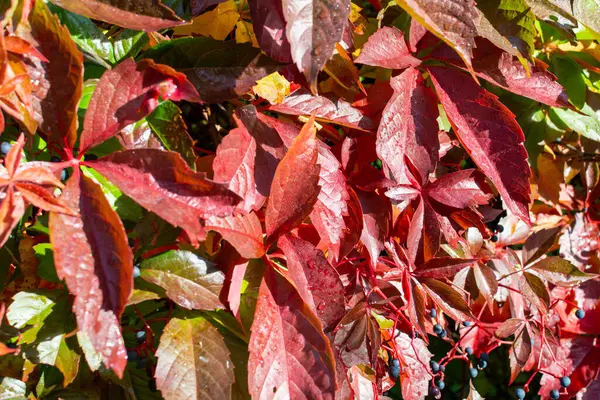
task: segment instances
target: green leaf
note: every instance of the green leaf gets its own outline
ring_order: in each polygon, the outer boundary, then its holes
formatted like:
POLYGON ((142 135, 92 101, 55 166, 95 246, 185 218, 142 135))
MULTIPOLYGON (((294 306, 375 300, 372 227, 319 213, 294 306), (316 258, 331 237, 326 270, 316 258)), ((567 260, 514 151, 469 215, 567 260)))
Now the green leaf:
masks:
POLYGON ((52 246, 50 243, 40 243, 32 247, 34 248, 35 255, 39 262, 37 270, 39 277, 50 282, 56 283, 60 282, 55 269, 52 246))
POLYGON ((179 251, 171 251, 143 261, 140 266, 141 278, 165 289, 168 297, 182 307, 188 309, 211 310, 224 308, 219 298, 224 279, 224 274, 215 268, 214 264, 189 251, 177 250, 179 251))
POLYGON ((8 377, 0 377, 0 400, 26 400, 26 384, 19 380, 8 377))
POLYGON ((187 127, 181 115, 181 111, 177 105, 170 101, 166 101, 161 104, 150 114, 146 118, 147 122, 158 137, 165 148, 171 151, 175 151, 181 154, 184 159, 192 169, 195 169, 195 163, 196 157, 193 150, 194 141, 188 134, 187 127))
POLYGON ((563 286, 571 286, 580 284, 588 280, 593 279, 598 277, 598 275, 585 273, 581 271, 569 261, 557 256, 552 256, 541 260, 532 266, 543 278, 553 284, 563 286))
POLYGON ((600 141, 600 122, 596 116, 584 115, 572 110, 568 109, 552 108, 550 112, 551 118, 553 114, 560 121, 564 123, 570 129, 594 141, 600 141))
POLYGON ((61 22, 69 31, 73 40, 81 50, 88 54, 95 60, 102 65, 107 66, 105 61, 111 63, 115 63, 113 52, 113 46, 100 28, 88 18, 71 12, 64 9, 53 4, 49 3, 48 6, 51 11, 58 16, 61 22))
POLYGON ((13 301, 8 308, 6 315, 8 322, 17 329, 21 329, 27 325, 32 325, 41 323, 51 312, 56 303, 55 301, 42 292, 29 292, 23 291, 18 293, 13 297, 13 301))
POLYGON ((553 71, 557 74, 560 83, 565 89, 573 105, 580 109, 584 107, 586 101, 587 87, 584 78, 582 69, 579 64, 569 57, 556 56, 552 58, 553 71))
POLYGON ((127 57, 136 57, 139 52, 148 42, 148 35, 142 31, 137 31, 129 29, 125 29, 116 36, 113 43, 114 49, 114 59, 116 63, 127 57))
POLYGON ((231 397, 231 389, 234 379, 233 365, 229 356, 229 351, 217 329, 202 317, 184 319, 172 318, 164 329, 156 355, 158 359, 155 375, 157 386, 166 400, 179 400, 196 398, 209 399, 226 399, 231 397))
POLYGON ((79 110, 87 110, 89 103, 93 93, 94 92, 99 81, 99 79, 88 79, 84 81, 82 92, 82 96, 79 105, 79 110))
POLYGON ((517 49, 523 57, 530 59, 534 46, 534 39, 536 34, 535 21, 535 15, 531 12, 530 8, 524 0, 487 0, 478 2, 479 9, 483 12, 484 16, 501 35, 507 38, 511 46, 517 49))
POLYGON ((91 168, 81 167, 84 174, 98 184, 101 188, 109 204, 123 220, 138 221, 143 217, 143 209, 135 202, 130 198, 122 193, 115 185, 91 168))
POLYGON ((72 341, 66 338, 64 333, 60 333, 43 341, 37 346, 37 362, 54 366, 63 374, 63 386, 67 386, 75 380, 79 370, 79 365, 80 355, 76 353, 72 341))

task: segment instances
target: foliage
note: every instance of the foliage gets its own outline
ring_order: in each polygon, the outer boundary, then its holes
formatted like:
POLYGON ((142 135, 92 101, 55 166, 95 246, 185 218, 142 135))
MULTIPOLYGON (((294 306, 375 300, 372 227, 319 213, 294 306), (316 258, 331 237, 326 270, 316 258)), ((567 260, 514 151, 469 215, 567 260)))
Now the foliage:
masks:
POLYGON ((0 168, 0 399, 48 398, 233 399, 522 398, 596 398, 600 387, 600 252, 600 4, 590 0, 409 0, 354 2, 347 0, 6 0, 0 8, 0 117, 2 164, 0 168))

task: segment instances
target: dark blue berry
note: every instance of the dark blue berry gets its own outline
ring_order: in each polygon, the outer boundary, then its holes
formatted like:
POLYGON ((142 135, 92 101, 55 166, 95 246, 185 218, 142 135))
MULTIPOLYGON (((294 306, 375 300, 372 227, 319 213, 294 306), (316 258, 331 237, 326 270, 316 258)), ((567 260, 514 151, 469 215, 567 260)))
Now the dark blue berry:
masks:
POLYGON ((440 381, 436 383, 436 386, 441 390, 443 390, 445 387, 445 382, 442 380, 440 380, 440 381))
POLYGON ((431 361, 430 364, 433 372, 435 373, 439 372, 440 367, 437 361, 431 361))
POLYGON ((431 386, 429 390, 431 396, 432 396, 435 398, 439 398, 440 395, 441 397, 441 393, 439 388, 435 386, 431 386))
POLYGON ((485 352, 483 352, 481 353, 479 358, 482 360, 487 361, 485 362, 489 361, 489 355, 485 352))
POLYGON ((12 342, 8 342, 7 344, 6 342, 6 346, 10 349, 16 349, 18 347, 16 343, 12 342))
POLYGON ((577 309, 575 313, 576 317, 579 319, 583 319, 585 316, 585 311, 581 309, 577 309))
POLYGON ((143 343, 146 339, 146 332, 143 330, 139 330, 141 331, 136 332, 136 338, 139 343, 143 343))
POLYGON ((441 338, 445 338, 447 336, 447 332, 444 328, 441 333, 438 336, 441 338))
POLYGON ((525 398, 526 394, 524 390, 525 389, 519 388, 515 390, 515 394, 517 398, 521 400, 525 398))
POLYGON ((491 236, 490 240, 493 242, 497 242, 498 240, 498 236, 494 234, 494 235, 491 236))
POLYGON ((61 158, 57 156, 52 156, 50 160, 52 161, 50 162, 54 162, 54 163, 62 161, 61 160, 61 158))
POLYGON ((439 369, 441 373, 442 372, 445 372, 445 368, 446 369, 444 365, 440 365, 439 369))
POLYGON ((392 359, 391 364, 392 367, 400 367, 400 363, 398 359, 392 359))
POLYGON ((2 142, 0 146, 0 151, 1 151, 3 155, 7 155, 9 152, 12 146, 9 142, 2 142))
POLYGON ((481 370, 486 368, 488 364, 486 360, 481 359, 478 361, 477 368, 481 370))
POLYGON ((440 335, 442 333, 443 329, 443 327, 439 324, 435 324, 433 327, 433 331, 436 335, 440 335))
POLYGON ((392 366, 391 368, 390 366, 389 372, 390 376, 391 376, 394 378, 398 378, 400 374, 400 367, 392 366))
POLYGON ((432 318, 436 318, 437 316, 437 311, 435 309, 431 309, 430 311, 430 315, 432 318))
POLYGON ((477 377, 478 373, 478 370, 475 368, 470 368, 469 370, 469 374, 471 378, 473 378, 477 377))
POLYGON ((500 233, 504 231, 504 227, 501 225, 497 225, 496 230, 496 231, 500 233))
POLYGON ((138 265, 136 265, 135 267, 134 265, 133 272, 133 276, 134 278, 138 278, 139 277, 141 273, 140 269, 138 265))
POLYGON ((473 324, 469 321, 463 321, 462 324, 465 327, 469 327, 473 324))
POLYGON ((560 382, 561 386, 567 388, 571 383, 571 381, 569 377, 565 376, 560 378, 560 382))
POLYGON ((139 358, 139 356, 137 352, 135 351, 128 351, 127 353, 127 357, 128 361, 137 361, 139 358))
POLYGON ((466 346, 465 351, 469 356, 473 354, 473 350, 472 347, 467 347, 466 346))
POLYGON ((551 391, 550 394, 551 399, 556 400, 558 400, 560 397, 560 392, 557 390, 555 389, 551 391))

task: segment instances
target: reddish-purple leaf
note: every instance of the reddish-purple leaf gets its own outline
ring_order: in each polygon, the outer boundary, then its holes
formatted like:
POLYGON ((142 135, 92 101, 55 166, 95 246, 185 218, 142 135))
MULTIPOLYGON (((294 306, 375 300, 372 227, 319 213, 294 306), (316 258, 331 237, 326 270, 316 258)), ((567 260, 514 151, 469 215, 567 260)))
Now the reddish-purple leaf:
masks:
POLYGON ((396 182, 403 184, 409 184, 407 167, 405 157, 409 158, 421 175, 422 184, 427 181, 429 173, 433 171, 438 159, 439 142, 438 137, 438 125, 436 121, 438 114, 437 101, 432 90, 426 87, 419 71, 413 68, 409 68, 400 75, 391 79, 391 84, 394 89, 394 94, 384 109, 380 125, 377 134, 377 154, 389 169, 396 182))
POLYGON ((270 110, 287 114, 308 116, 314 113, 317 120, 338 124, 352 128, 367 131, 373 131, 375 127, 374 123, 360 111, 347 102, 341 99, 332 99, 322 96, 314 96, 304 89, 299 89, 284 99, 281 104, 270 106, 270 110))
POLYGON ((278 247, 285 253, 290 280, 293 282, 304 301, 318 317, 326 330, 332 330, 345 314, 344 287, 337 271, 329 263, 322 252, 306 241, 289 235, 285 235, 278 239, 278 247))
POLYGON ((485 177, 476 170, 470 169, 453 172, 443 175, 434 182, 427 185, 426 191, 429 198, 447 206, 460 209, 487 204, 493 193, 485 181, 485 177))
POLYGON ((49 59, 47 63, 31 57, 30 70, 31 78, 33 82, 33 105, 35 117, 41 128, 48 136, 49 145, 58 149, 72 149, 77 139, 77 133, 78 119, 77 112, 79 100, 81 96, 83 80, 83 56, 72 39, 68 30, 60 24, 58 18, 50 12, 46 5, 41 1, 36 1, 29 18, 32 36, 34 37, 41 52, 49 59))
POLYGON ((206 222, 205 229, 217 231, 222 235, 224 239, 230 242, 241 256, 248 259, 261 257, 265 251, 263 243, 263 235, 260 221, 254 212, 245 215, 241 215, 221 217, 210 217, 206 222))
POLYGON ((550 302, 550 300, 547 287, 543 281, 538 276, 524 271, 523 276, 519 277, 519 290, 521 291, 522 295, 532 306, 536 308, 542 313, 547 313, 550 302))
POLYGON ((272 243, 282 234, 291 230, 305 219, 311 212, 320 192, 319 181, 319 167, 317 163, 318 153, 318 142, 315 136, 314 117, 310 118, 294 141, 288 152, 279 164, 275 173, 265 217, 265 222, 267 237, 266 244, 272 243))
POLYGON ((438 251, 440 246, 442 234, 438 215, 425 198, 420 197, 419 202, 411 221, 407 239, 408 255, 411 262, 419 262, 426 261, 434 257, 438 251))
MULTIPOLYGON (((553 107, 565 107, 569 106, 567 94, 554 75, 542 67, 529 65, 530 72, 529 75, 519 60, 514 59, 512 55, 503 51, 485 39, 477 38, 477 47, 474 52, 473 65, 476 75, 496 85, 519 95, 530 98, 553 107)), ((454 51, 444 44, 432 51, 431 57, 445 61, 459 67, 464 67, 464 64, 454 51)))
POLYGON ((126 59, 113 69, 105 72, 102 76, 91 98, 84 120, 84 128, 80 141, 80 148, 82 153, 110 138, 126 126, 145 117, 158 105, 158 98, 169 99, 176 101, 184 99, 190 101, 199 101, 198 93, 183 73, 178 72, 166 65, 156 64, 151 59, 144 59, 137 63, 132 59, 126 59))
POLYGON ((118 376, 122 376, 127 362, 125 345, 121 333, 119 320, 133 289, 133 257, 122 222, 116 213, 110 206, 99 186, 78 171, 69 179, 61 198, 69 208, 80 213, 76 216, 51 213, 49 227, 57 274, 60 279, 64 279, 70 291, 74 296, 73 310, 76 316, 79 329, 88 336, 96 352, 102 355, 106 368, 112 368, 118 376))
POLYGON ((313 93, 317 92, 317 76, 327 61, 332 57, 336 43, 340 41, 343 29, 347 22, 350 10, 350 0, 282 0, 283 15, 286 22, 286 36, 290 44, 292 58, 300 71, 305 75, 313 93))
POLYGON ((429 70, 438 95, 459 139, 473 160, 492 181, 502 196, 503 200, 512 213, 528 224, 530 223, 528 210, 530 190, 529 179, 531 174, 527 159, 527 153, 523 145, 524 135, 512 112, 498 100, 496 96, 482 88, 458 71, 447 68, 431 67, 429 70))
POLYGON ((384 242, 386 241, 389 234, 392 215, 391 205, 389 201, 375 192, 367 192, 360 190, 356 190, 362 208, 363 222, 363 227, 360 239, 369 253, 371 265, 376 265, 380 254, 384 247, 384 242))
POLYGON ((155 372, 156 384, 165 400, 180 400, 198 398, 217 400, 231 399, 231 387, 234 381, 234 366, 231 361, 228 349, 220 333, 212 324, 202 317, 193 318, 173 318, 169 320, 162 333, 156 355, 158 359, 155 372))
POLYGON ((509 384, 511 384, 516 379, 522 368, 527 362, 532 350, 532 339, 527 328, 524 328, 515 340, 509 352, 509 357, 511 369, 509 384))
POLYGON ((401 69, 418 66, 422 61, 412 56, 407 47, 403 32, 394 27, 382 27, 373 34, 369 38, 355 62, 375 66, 392 69, 401 69))
POLYGON ((307 305, 291 283, 272 268, 267 268, 260 288, 249 346, 250 357, 248 363, 249 394, 255 399, 294 398, 307 398, 334 399, 336 384, 334 357, 328 340, 323 334, 320 321, 307 305))
POLYGON ((255 35, 260 47, 267 55, 275 60, 285 63, 292 63, 290 44, 287 39, 285 31, 286 27, 286 23, 283 13, 282 2, 278 0, 249 0, 249 6, 252 18, 255 35))
POLYGON ((418 338, 413 338, 402 331, 395 340, 396 347, 401 356, 399 359, 403 370, 399 378, 401 383, 402 395, 404 399, 422 399, 426 397, 429 392, 429 385, 427 377, 429 377, 428 366, 433 355, 429 351, 425 342, 418 338))
POLYGON ((476 262, 476 259, 465 259, 445 257, 441 257, 439 258, 434 258, 429 260, 414 270, 414 275, 421 278, 435 278, 439 279, 446 278, 453 279, 456 274, 461 270, 472 265, 476 262))
POLYGON ((207 180, 203 174, 192 171, 178 153, 169 152, 153 149, 138 149, 118 152, 97 161, 87 163, 116 185, 122 191, 148 210, 154 212, 166 221, 185 230, 193 245, 197 246, 198 242, 204 240, 205 232, 200 220, 213 216, 224 216, 232 213, 239 201, 239 197, 220 184, 207 180))
POLYGON ((155 31, 176 26, 186 22, 178 18, 170 8, 162 4, 160 0, 50 0, 55 4, 72 12, 78 14, 83 15, 89 18, 103 21, 134 30, 155 31))
POLYGON ((510 318, 505 321, 496 329, 495 334, 499 339, 505 339, 514 334, 524 325, 524 321, 520 319, 516 318, 510 318))
POLYGON ((546 253, 553 245, 556 240, 557 236, 562 229, 562 225, 550 228, 540 230, 535 232, 530 236, 527 239, 523 245, 521 257, 524 266, 537 259, 546 253))
POLYGON ((470 321, 475 318, 473 315, 469 306, 461 295, 454 289, 450 286, 438 280, 426 278, 428 279, 420 279, 421 282, 426 291, 433 301, 449 316, 458 321, 470 321))

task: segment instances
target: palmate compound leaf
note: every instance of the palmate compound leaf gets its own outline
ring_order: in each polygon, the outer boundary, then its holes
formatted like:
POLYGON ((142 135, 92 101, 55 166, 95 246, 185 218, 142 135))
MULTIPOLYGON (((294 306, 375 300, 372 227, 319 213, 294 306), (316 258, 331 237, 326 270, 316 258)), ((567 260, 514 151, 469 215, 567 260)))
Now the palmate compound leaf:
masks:
POLYGON ((252 397, 259 399, 290 398, 307 398, 334 399, 336 386, 334 357, 328 339, 324 336, 320 321, 303 300, 292 284, 278 272, 269 267, 266 271, 260 287, 249 347, 250 355, 248 364, 249 390, 252 397))
POLYGON ((43 1, 36 1, 29 18, 31 29, 31 34, 36 41, 41 52, 48 58, 48 63, 32 58, 28 66, 33 83, 33 105, 35 117, 41 128, 48 136, 48 144, 58 150, 64 148, 72 150, 77 138, 77 132, 78 120, 77 111, 83 84, 83 56, 72 39, 67 29, 61 25, 56 15, 52 14, 43 1))
POLYGON ((377 154, 389 169, 394 179, 401 184, 410 184, 405 157, 409 158, 421 175, 421 184, 427 182, 429 173, 433 171, 438 159, 439 142, 438 137, 438 126, 436 120, 438 113, 437 101, 432 90, 426 87, 419 71, 413 68, 409 68, 399 76, 392 78, 391 83, 394 90, 394 94, 384 109, 380 125, 377 134, 377 154))
POLYGON ((369 37, 367 42, 362 49, 360 54, 354 62, 391 69, 401 69, 418 66, 422 61, 412 56, 408 48, 402 31, 394 27, 382 27, 369 37))
POLYGON ((198 399, 223 400, 231 398, 231 389, 234 379, 234 366, 230 359, 229 351, 220 333, 205 319, 201 317, 173 318, 167 323, 161 336, 159 346, 156 353, 158 359, 155 372, 156 384, 162 395, 167 400, 180 400, 198 398, 198 399))
POLYGON ((224 308, 219 298, 224 280, 224 274, 215 268, 214 264, 189 251, 181 250, 177 250, 164 253, 160 255, 143 261, 140 266, 141 278, 165 289, 168 297, 180 306, 187 309, 212 310, 224 308))
POLYGON ((134 30, 155 31, 179 25, 185 22, 178 18, 172 10, 161 3, 161 0, 51 0, 57 5, 77 14, 83 15, 92 19, 100 20, 126 28, 134 30))
POLYGON ((350 12, 350 0, 282 0, 283 15, 286 22, 286 36, 290 44, 291 56, 300 71, 304 73, 313 93, 316 94, 317 78, 319 73, 327 61, 332 57, 336 44, 340 40, 350 12))
POLYGON ((62 201, 71 209, 78 212, 77 216, 55 213, 51 213, 49 225, 57 276, 64 280, 71 294, 75 296, 73 307, 79 330, 87 334, 96 352, 102 355, 107 368, 112 368, 118 376, 122 376, 126 363, 126 351, 121 333, 119 320, 133 289, 133 257, 122 222, 107 202, 100 187, 77 170, 75 174, 70 178, 61 197, 62 201))
POLYGON ((169 99, 176 101, 184 99, 188 101, 199 101, 198 93, 182 72, 176 71, 169 66, 158 64, 147 58, 136 63, 133 59, 126 59, 113 69, 105 72, 102 76, 90 100, 84 120, 84 127, 80 140, 80 154, 112 137, 126 126, 143 118, 155 109, 158 104, 159 97, 165 100, 169 99))
POLYGON ((205 231, 200 220, 213 216, 225 216, 231 214, 239 202, 239 197, 224 186, 207 179, 204 174, 193 172, 178 153, 164 151, 156 149, 135 149, 115 153, 96 161, 87 164, 112 182, 124 193, 148 210, 154 212, 166 221, 185 230, 192 244, 196 245, 205 238, 205 231))
POLYGON ((524 135, 512 112, 499 101, 497 97, 466 78, 464 74, 448 68, 431 67, 428 68, 438 95, 457 136, 473 160, 497 188, 509 210, 524 222, 530 223, 528 207, 530 200, 530 191, 529 178, 531 174, 527 159, 527 153, 523 145, 524 135))
POLYGON ((314 119, 314 114, 300 132, 284 157, 277 167, 272 184, 265 217, 265 223, 267 237, 266 241, 267 245, 273 242, 282 234, 289 231, 302 222, 311 212, 321 189, 318 184, 320 167, 317 163, 318 151, 318 141, 315 136, 314 119))
POLYGON ((457 51, 469 69, 472 70, 471 63, 473 56, 473 50, 476 46, 474 40, 477 35, 476 23, 479 18, 475 0, 396 0, 399 5, 403 8, 415 19, 422 25, 457 51))

